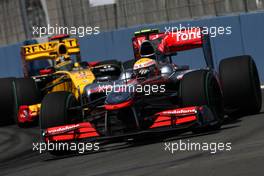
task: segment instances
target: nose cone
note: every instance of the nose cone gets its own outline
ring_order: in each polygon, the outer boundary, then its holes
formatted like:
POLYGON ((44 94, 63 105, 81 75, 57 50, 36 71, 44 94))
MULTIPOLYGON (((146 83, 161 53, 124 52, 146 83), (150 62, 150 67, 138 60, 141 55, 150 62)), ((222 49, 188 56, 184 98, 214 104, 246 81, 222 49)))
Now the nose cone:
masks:
POLYGON ((132 99, 132 96, 130 92, 112 92, 108 94, 106 99, 105 102, 107 104, 118 104, 128 101, 132 99))

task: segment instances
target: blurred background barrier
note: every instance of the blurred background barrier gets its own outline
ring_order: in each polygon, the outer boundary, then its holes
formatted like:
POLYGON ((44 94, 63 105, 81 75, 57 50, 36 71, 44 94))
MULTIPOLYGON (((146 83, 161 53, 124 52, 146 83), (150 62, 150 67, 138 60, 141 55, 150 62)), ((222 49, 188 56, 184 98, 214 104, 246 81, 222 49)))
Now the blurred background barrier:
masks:
MULTIPOLYGON (((133 54, 131 41, 134 31, 144 28, 158 28, 162 31, 165 31, 165 27, 178 27, 180 24, 184 26, 205 26, 209 27, 214 26, 231 27, 232 34, 219 36, 211 39, 213 54, 216 66, 222 58, 244 54, 248 54, 253 56, 257 64, 260 73, 261 81, 264 82, 263 54, 264 48, 264 12, 260 10, 264 7, 264 0, 120 0, 114 1, 108 5, 96 6, 86 0, 22 0, 18 1, 12 0, 0 0, 0 6, 2 9, 0 16, 1 33, 0 40, 2 45, 22 41, 26 38, 31 38, 32 32, 29 26, 44 26, 47 24, 57 24, 61 26, 100 26, 101 32, 99 35, 86 36, 79 39, 81 48, 81 52, 83 59, 89 61, 109 59, 127 60, 133 58, 133 54), (13 13, 7 13, 11 7, 24 7, 17 10, 14 8, 13 13), (42 12, 34 12, 37 9, 42 12), (37 8, 28 8, 30 7, 39 7, 37 8), (23 1, 27 2, 28 4, 23 3, 23 1)), ((21 43, 0 47, 0 77, 13 76, 20 77, 22 74, 20 50, 21 43)), ((191 68, 196 68, 203 65, 202 54, 202 49, 195 49, 195 50, 183 52, 174 57, 177 64, 190 64, 191 68)))
POLYGON ((0 0, 0 45, 12 44, 30 38, 34 37, 32 29, 33 26, 47 26, 48 23, 52 26, 64 26, 68 27, 75 26, 99 26, 101 31, 107 31, 135 26, 145 24, 156 24, 182 20, 206 18, 216 16, 221 16, 246 12, 259 11, 264 10, 264 0, 0 0))

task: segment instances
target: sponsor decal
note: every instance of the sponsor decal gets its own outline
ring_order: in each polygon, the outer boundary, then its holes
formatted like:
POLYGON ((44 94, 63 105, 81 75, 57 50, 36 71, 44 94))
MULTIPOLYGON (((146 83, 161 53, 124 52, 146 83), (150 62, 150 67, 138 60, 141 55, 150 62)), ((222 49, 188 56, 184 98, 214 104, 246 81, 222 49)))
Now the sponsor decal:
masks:
MULTIPOLYGON (((22 47, 24 48, 24 54, 26 55, 36 53, 48 51, 52 51, 52 50, 56 49, 56 48, 60 43, 57 41, 53 41, 55 42, 50 42, 38 44, 30 45, 22 47)), ((71 39, 67 39, 61 42, 63 43, 67 46, 66 47, 72 48, 73 47, 77 47, 77 40, 74 38, 69 38, 71 39)))
POLYGON ((167 115, 173 115, 171 114, 175 115, 174 114, 176 115, 183 114, 196 113, 196 111, 197 113, 196 108, 193 108, 189 109, 178 109, 166 111, 165 111, 160 114, 167 115))
POLYGON ((136 62, 133 69, 135 70, 138 69, 148 67, 155 64, 155 61, 150 59, 149 60, 141 59, 143 60, 138 60, 140 61, 136 62))
POLYGON ((49 134, 51 134, 63 132, 73 130, 80 127, 80 124, 75 124, 77 125, 73 124, 75 125, 68 125, 63 127, 59 127, 55 129, 48 129, 47 132, 49 134))

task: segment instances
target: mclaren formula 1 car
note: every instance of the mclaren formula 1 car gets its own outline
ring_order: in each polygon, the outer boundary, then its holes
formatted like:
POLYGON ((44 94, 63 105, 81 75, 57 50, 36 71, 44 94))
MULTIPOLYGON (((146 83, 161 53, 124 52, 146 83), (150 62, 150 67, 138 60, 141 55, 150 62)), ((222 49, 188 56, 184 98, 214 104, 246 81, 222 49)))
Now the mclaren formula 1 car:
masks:
POLYGON ((189 129, 195 132, 220 128, 223 120, 224 115, 241 115, 259 113, 261 106, 261 98, 260 85, 256 66, 252 58, 246 55, 227 58, 222 60, 219 67, 219 72, 216 70, 213 62, 209 36, 202 34, 202 28, 192 28, 194 29, 167 33, 163 33, 156 30, 146 30, 137 32, 133 38, 133 44, 135 55, 135 59, 129 62, 125 70, 117 81, 90 84, 85 87, 81 103, 75 103, 79 101, 70 93, 66 92, 56 92, 48 94, 42 102, 40 115, 42 135, 45 142, 75 141, 81 139, 85 139, 89 141, 95 141, 116 139, 124 140, 132 138, 138 134, 181 129, 189 129), (191 69, 187 66, 180 66, 173 63, 173 56, 178 52, 195 48, 202 48, 204 52, 204 56, 206 67, 199 69, 191 69))
MULTIPOLYGON (((108 61, 94 62, 90 64, 81 60, 79 44, 76 38, 71 38, 67 35, 56 35, 58 36, 51 37, 48 42, 38 44, 36 40, 27 40, 21 48, 24 78, 4 78, 0 79, 1 90, 0 93, 1 99, 0 104, 2 115, 0 119, 1 125, 2 125, 14 122, 21 126, 27 126, 38 121, 42 98, 51 92, 64 92, 73 95, 75 99, 80 99, 85 86, 94 82, 95 81, 114 80, 120 73, 120 63, 116 61, 108 61)), ((54 105, 54 108, 60 105, 54 105)))

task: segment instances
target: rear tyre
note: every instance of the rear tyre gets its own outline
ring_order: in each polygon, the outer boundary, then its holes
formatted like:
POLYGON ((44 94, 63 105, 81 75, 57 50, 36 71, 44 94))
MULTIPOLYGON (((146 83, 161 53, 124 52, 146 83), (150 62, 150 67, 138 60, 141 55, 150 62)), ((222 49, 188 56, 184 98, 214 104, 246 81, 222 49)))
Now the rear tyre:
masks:
POLYGON ((70 123, 72 117, 68 110, 69 108, 74 106, 77 104, 76 101, 75 97, 70 92, 66 92, 62 91, 60 92, 53 92, 45 96, 41 104, 40 119, 40 128, 44 130, 48 128, 63 125, 70 123))
MULTIPOLYGON (((220 87, 214 75, 210 72, 206 70, 198 70, 196 71, 190 72, 185 75, 181 81, 180 87, 181 105, 182 107, 195 106, 201 106, 205 105, 209 107, 212 111, 217 119, 217 123, 213 125, 208 126, 205 130, 215 130, 220 128, 223 121, 223 112, 222 95, 220 89, 220 87)), ((199 131, 200 133, 200 129, 196 128, 198 129, 193 131, 194 132, 199 131)))
POLYGON ((1 86, 0 93, 0 110, 1 114, 0 121, 0 126, 6 125, 14 123, 14 119, 12 118, 14 115, 14 108, 13 110, 14 102, 14 97, 12 89, 13 89, 13 82, 15 78, 1 78, 0 81, 0 88, 1 86))
POLYGON ((21 125, 18 121, 18 111, 20 106, 23 105, 32 105, 40 103, 41 99, 41 95, 40 92, 37 87, 35 81, 31 78, 18 78, 13 81, 13 86, 14 102, 13 109, 14 113, 13 117, 15 122, 19 125, 21 125))
POLYGON ((261 107, 262 103, 261 91, 259 77, 256 65, 252 57, 247 55, 238 56, 225 59, 221 60, 219 67, 220 78, 222 83, 224 100, 224 106, 226 113, 230 116, 238 116, 250 114, 254 114, 260 112, 261 107))

